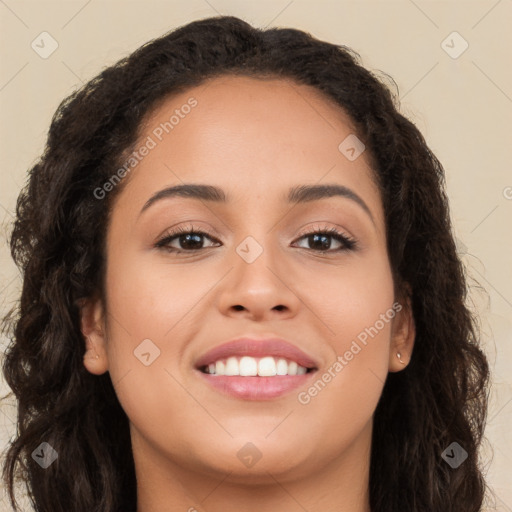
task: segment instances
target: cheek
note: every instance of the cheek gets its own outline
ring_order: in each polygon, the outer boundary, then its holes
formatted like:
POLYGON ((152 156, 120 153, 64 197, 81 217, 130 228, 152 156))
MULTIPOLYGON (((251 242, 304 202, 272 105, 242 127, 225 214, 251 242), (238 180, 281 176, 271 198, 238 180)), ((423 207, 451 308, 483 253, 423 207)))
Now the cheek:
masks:
POLYGON ((204 269, 205 265, 192 268, 163 260, 149 262, 149 258, 127 257, 117 258, 115 268, 113 264, 107 275, 108 298, 111 309, 117 317, 118 322, 129 332, 133 342, 147 338, 154 339, 155 343, 164 343, 175 335, 187 321, 187 316, 201 300, 218 278, 212 274, 212 269, 204 269))
POLYGON ((198 319, 198 305, 208 291, 219 279, 212 269, 201 268, 196 271, 184 270, 185 266, 167 263, 163 261, 149 264, 140 256, 118 253, 113 248, 110 258, 112 264, 108 267, 106 282, 109 310, 107 354, 109 361, 109 370, 112 380, 126 411, 132 410, 137 415, 140 408, 140 400, 144 400, 144 410, 162 412, 163 404, 173 404, 173 396, 162 398, 159 393, 166 394, 166 389, 178 387, 168 373, 174 373, 189 340, 204 327, 198 319), (123 383, 117 389, 116 382, 123 383))
POLYGON ((321 318, 323 336, 332 348, 332 354, 326 368, 318 372, 318 377, 310 387, 302 389, 298 396, 298 403, 305 408, 304 414, 311 419, 313 429, 328 425, 335 431, 340 428, 355 432, 369 420, 378 402, 387 376, 392 322, 398 308, 394 301, 393 281, 387 258, 381 255, 362 265, 348 265, 337 273, 336 279, 331 275, 317 274, 316 279, 308 285, 307 305, 321 318))
MULTIPOLYGON (((336 267, 317 263, 305 272, 303 268, 296 268, 294 275, 290 277, 291 282, 301 282, 300 292, 309 308, 321 322, 324 337, 339 355, 349 349, 351 341, 367 328, 373 326, 377 320, 392 307, 394 299, 394 287, 388 260, 385 251, 374 251, 365 255, 349 257, 336 267)), ((383 327, 379 321, 379 339, 389 339, 390 324, 388 321, 383 327)))

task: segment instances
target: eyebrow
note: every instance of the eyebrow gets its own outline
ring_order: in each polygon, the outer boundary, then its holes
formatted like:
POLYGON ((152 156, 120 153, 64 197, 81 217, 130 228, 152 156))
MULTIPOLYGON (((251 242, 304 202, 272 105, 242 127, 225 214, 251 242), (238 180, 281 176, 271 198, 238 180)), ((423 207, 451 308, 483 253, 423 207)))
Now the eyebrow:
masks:
MULTIPOLYGON (((353 201, 357 204, 367 213, 374 224, 376 223, 369 208, 362 198, 350 189, 342 185, 336 184, 324 184, 320 185, 301 185, 290 188, 286 199, 289 204, 299 204, 337 196, 349 199, 353 201)), ((146 201, 139 214, 140 215, 152 205, 156 202, 165 199, 176 197, 182 197, 218 203, 228 203, 231 199, 222 189, 211 185, 199 184, 183 184, 166 188, 157 192, 146 201)))

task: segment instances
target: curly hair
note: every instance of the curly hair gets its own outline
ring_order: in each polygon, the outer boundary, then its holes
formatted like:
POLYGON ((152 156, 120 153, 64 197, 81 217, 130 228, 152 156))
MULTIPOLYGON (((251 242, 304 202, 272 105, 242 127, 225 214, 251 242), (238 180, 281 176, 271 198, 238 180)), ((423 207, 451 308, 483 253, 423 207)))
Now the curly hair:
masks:
POLYGON ((477 322, 465 304, 467 288, 464 266, 457 255, 446 196, 444 169, 415 125, 399 112, 398 100, 381 78, 361 65, 360 55, 350 48, 318 40, 304 31, 288 28, 259 29, 234 16, 219 16, 191 22, 152 40, 102 72, 62 101, 53 117, 44 152, 29 172, 29 177, 18 198, 10 243, 11 253, 24 278, 20 300, 3 321, 10 340, 3 364, 3 373, 18 402, 17 433, 6 452, 3 474, 12 506, 18 511, 14 489, 15 480, 22 477, 35 510, 42 512, 135 512, 136 482, 128 419, 118 400, 108 373, 95 377, 82 364, 86 346, 79 326, 81 300, 104 295, 106 229, 113 202, 126 180, 99 201, 92 192, 107 181, 136 145, 145 118, 165 99, 213 77, 232 74, 258 78, 272 77, 312 86, 347 112, 366 147, 384 206, 388 253, 396 291, 403 293, 408 285, 417 335, 411 361, 403 371, 389 373, 374 415, 369 482, 370 505, 373 512, 479 512, 487 489, 478 455, 487 416, 489 376, 488 360, 479 346, 477 322), (30 455, 44 441, 59 453, 57 460, 43 471, 30 455), (467 460, 454 470, 440 456, 455 441, 467 452, 467 460))

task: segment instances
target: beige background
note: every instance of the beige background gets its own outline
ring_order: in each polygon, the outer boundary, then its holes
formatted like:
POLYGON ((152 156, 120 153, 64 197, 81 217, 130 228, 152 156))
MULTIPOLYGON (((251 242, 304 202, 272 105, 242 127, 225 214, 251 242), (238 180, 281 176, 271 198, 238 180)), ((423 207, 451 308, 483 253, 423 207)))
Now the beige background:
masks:
MULTIPOLYGON (((0 214, 1 230, 0 259, 0 315, 11 306, 20 289, 20 277, 9 255, 6 238, 13 216, 17 194, 26 179, 26 172, 42 151, 51 117, 61 100, 100 71, 149 40, 190 21, 218 14, 234 14, 258 26, 288 26, 303 29, 322 39, 349 46, 359 52, 367 68, 389 72, 399 87, 403 113, 415 122, 446 169, 452 219, 462 258, 466 265, 472 287, 469 305, 480 318, 484 346, 493 370, 490 412, 483 455, 488 480, 493 489, 497 511, 512 511, 512 440, 509 429, 512 422, 512 288, 511 243, 512 195, 511 150, 512 102, 511 33, 512 0, 460 1, 313 1, 295 0, 261 1, 206 0, 184 1, 28 1, 0 0, 0 41, 1 45, 0 100, 2 119, 0 139, 0 214), (58 42, 58 49, 45 60, 30 47, 44 30, 58 42), (465 40, 470 45, 457 59, 447 54, 461 51, 465 40)), ((0 451, 14 432, 15 404, 0 406, 0 451)), ((0 492, 0 511, 10 511, 0 492)), ((0 394, 9 390, 0 378, 0 394)))

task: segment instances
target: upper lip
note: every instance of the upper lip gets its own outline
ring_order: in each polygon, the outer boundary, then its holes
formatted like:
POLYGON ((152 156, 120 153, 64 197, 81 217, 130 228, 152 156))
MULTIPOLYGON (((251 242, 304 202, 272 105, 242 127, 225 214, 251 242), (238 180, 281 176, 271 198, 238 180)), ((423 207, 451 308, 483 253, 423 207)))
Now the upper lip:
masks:
POLYGON ((201 356, 196 362, 196 368, 201 368, 222 359, 226 359, 233 356, 244 356, 259 357, 268 356, 281 357, 295 362, 301 366, 308 368, 317 368, 317 363, 314 359, 290 342, 278 337, 274 337, 262 339, 247 336, 235 339, 222 344, 213 348, 201 356))

